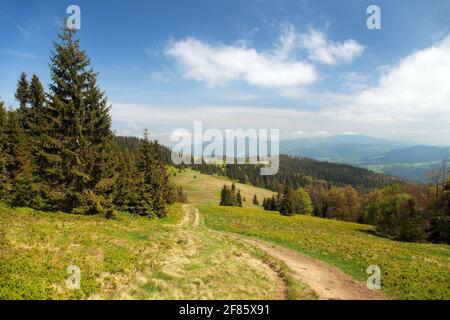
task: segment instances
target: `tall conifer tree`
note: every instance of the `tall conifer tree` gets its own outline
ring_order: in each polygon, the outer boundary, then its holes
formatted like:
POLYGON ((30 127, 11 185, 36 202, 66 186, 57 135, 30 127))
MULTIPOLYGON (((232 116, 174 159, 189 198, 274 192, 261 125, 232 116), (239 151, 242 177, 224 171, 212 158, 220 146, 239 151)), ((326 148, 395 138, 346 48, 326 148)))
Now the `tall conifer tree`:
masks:
POLYGON ((109 158, 104 155, 109 154, 112 137, 111 124, 108 107, 103 94, 96 85, 96 74, 89 68, 90 62, 85 52, 80 49, 79 40, 74 39, 74 30, 65 28, 60 36, 60 43, 55 43, 55 50, 51 58, 50 69, 52 82, 49 87, 49 100, 43 109, 43 119, 40 136, 42 149, 38 157, 40 173, 45 185, 45 195, 51 209, 84 214, 91 214, 102 213, 109 204, 105 197, 106 191, 110 187, 106 181, 112 177, 111 163, 105 164, 109 158))

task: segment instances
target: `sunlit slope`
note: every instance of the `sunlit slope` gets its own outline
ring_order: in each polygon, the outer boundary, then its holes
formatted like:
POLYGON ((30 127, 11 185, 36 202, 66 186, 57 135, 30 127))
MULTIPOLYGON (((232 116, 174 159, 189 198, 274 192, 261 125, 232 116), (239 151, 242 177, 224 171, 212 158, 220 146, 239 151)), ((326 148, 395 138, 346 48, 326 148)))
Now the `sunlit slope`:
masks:
POLYGON ((232 239, 206 229, 192 227, 192 217, 185 218, 188 206, 172 205, 166 219, 151 219, 137 217, 127 214, 119 214, 116 219, 107 219, 96 216, 81 216, 58 213, 48 213, 25 209, 13 209, 0 205, 0 299, 280 299, 285 298, 283 283, 255 249, 232 239), (66 286, 67 268, 71 265, 79 266, 81 273, 81 289, 71 290, 66 286))
MULTIPOLYGON (((189 200, 198 205, 205 225, 213 229, 241 234, 270 241, 319 259, 336 266, 356 279, 363 281, 367 279, 366 268, 371 265, 378 265, 381 269, 382 289, 389 297, 404 299, 450 299, 450 245, 442 245, 399 242, 376 236, 372 226, 351 223, 298 215, 293 217, 285 217, 275 212, 268 212, 259 207, 243 208, 218 206, 220 188, 228 180, 224 178, 206 176, 190 171, 176 176, 175 180, 187 190, 189 200), (193 178, 194 173, 198 178, 193 178)), ((245 186, 247 194, 258 191, 262 195, 271 193, 262 189, 245 186)))
MULTIPOLYGON (((171 179, 177 184, 183 186, 188 195, 188 201, 196 204, 205 203, 220 203, 220 192, 224 184, 230 186, 232 182, 227 177, 205 175, 193 170, 188 169, 180 170, 171 169, 171 179)), ((257 195, 260 205, 264 198, 271 197, 275 192, 245 184, 235 183, 237 188, 241 191, 243 197, 247 201, 243 202, 243 207, 257 207, 252 204, 253 196, 257 195)))

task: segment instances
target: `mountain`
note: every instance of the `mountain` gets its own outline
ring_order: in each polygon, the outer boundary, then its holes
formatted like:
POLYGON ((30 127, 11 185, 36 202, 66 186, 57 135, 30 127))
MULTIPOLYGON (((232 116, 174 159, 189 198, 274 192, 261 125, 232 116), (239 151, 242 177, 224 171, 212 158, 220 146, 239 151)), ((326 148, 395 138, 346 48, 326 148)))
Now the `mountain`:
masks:
POLYGON ((364 163, 378 164, 399 163, 408 163, 406 164, 416 163, 439 162, 448 157, 450 157, 450 147, 444 147, 428 146, 422 145, 420 146, 415 146, 404 148, 396 149, 374 156, 369 156, 362 159, 364 163))
POLYGON ((417 145, 411 142, 394 141, 383 139, 359 135, 338 135, 338 136, 323 138, 287 140, 281 142, 280 147, 281 153, 298 156, 307 157, 319 160, 323 160, 360 166, 374 171, 399 177, 405 180, 424 182, 428 182, 428 172, 433 168, 439 165, 442 160, 450 157, 450 147, 444 147, 421 145, 417 145))
POLYGON ((361 135, 340 135, 331 137, 310 139, 306 138, 291 140, 285 140, 280 142, 280 152, 286 154, 312 158, 322 160, 351 164, 357 164, 364 163, 363 159, 376 156, 400 148, 411 146, 413 143, 386 140, 386 139, 375 138, 361 135))

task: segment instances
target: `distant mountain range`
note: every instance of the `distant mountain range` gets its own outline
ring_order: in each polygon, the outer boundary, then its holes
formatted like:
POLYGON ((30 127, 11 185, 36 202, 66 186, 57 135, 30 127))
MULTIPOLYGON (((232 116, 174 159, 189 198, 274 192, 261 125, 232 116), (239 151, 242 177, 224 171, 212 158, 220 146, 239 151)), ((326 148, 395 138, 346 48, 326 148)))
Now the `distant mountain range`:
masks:
POLYGON ((293 140, 285 140, 280 142, 280 152, 286 154, 360 166, 376 171, 396 176, 408 180, 423 182, 427 182, 428 178, 427 174, 433 167, 438 165, 446 157, 450 158, 450 147, 442 147, 422 145, 416 145, 410 142, 393 141, 389 140, 359 135, 340 135, 331 137, 310 139, 304 138, 293 140))

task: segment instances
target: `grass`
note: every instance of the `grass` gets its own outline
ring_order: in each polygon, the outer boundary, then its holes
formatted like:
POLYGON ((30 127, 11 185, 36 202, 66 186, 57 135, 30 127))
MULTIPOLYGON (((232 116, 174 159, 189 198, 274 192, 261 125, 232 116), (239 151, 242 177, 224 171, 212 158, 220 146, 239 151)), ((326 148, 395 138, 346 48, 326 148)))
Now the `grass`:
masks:
POLYGON ((208 227, 218 230, 232 232, 271 241, 334 265, 359 280, 365 281, 367 277, 365 270, 370 265, 377 265, 381 268, 382 278, 382 289, 389 296, 401 299, 450 299, 450 246, 446 245, 407 243, 393 241, 372 235, 373 227, 354 223, 342 222, 306 216, 285 217, 275 212, 268 212, 261 209, 246 209, 204 204, 199 207, 208 227))
MULTIPOLYGON (((334 265, 361 282, 367 280, 366 268, 370 265, 379 265, 382 273, 382 289, 389 297, 401 299, 450 299, 450 245, 444 245, 397 242, 374 235, 372 226, 364 225, 305 216, 283 217, 279 213, 263 211, 261 207, 251 206, 244 208, 218 206, 219 200, 219 191, 226 178, 200 175, 193 172, 187 171, 174 177, 175 182, 183 186, 188 194, 188 199, 195 203, 200 203, 199 208, 207 227, 217 230, 241 234, 273 242, 334 265), (192 178, 193 174, 197 174, 197 179, 192 178)), ((257 193, 260 202, 264 196, 263 189, 251 187, 246 193, 257 193)))
POLYGON ((40 212, 23 208, 14 209, 0 205, 0 299, 275 299, 284 298, 284 294, 274 284, 274 273, 256 249, 202 227, 193 229, 190 225, 182 225, 183 210, 179 203, 170 207, 168 217, 164 219, 148 219, 121 213, 114 219, 109 220, 99 217, 40 212), (69 290, 65 282, 69 275, 66 270, 69 265, 77 265, 81 271, 81 290, 69 290))
MULTIPOLYGON (((197 204, 212 203, 216 203, 220 197, 220 192, 224 184, 230 186, 232 182, 228 178, 220 176, 213 176, 202 174, 196 171, 188 169, 183 170, 180 172, 177 170, 171 169, 172 178, 177 184, 182 185, 185 190, 188 194, 188 200, 193 203, 197 204), (172 176, 175 172, 176 176, 172 176)), ((243 203, 243 207, 258 208, 251 203, 255 194, 261 204, 264 198, 270 197, 275 193, 266 189, 255 187, 251 185, 239 183, 235 182, 237 189, 241 190, 242 196, 247 200, 243 203)))

